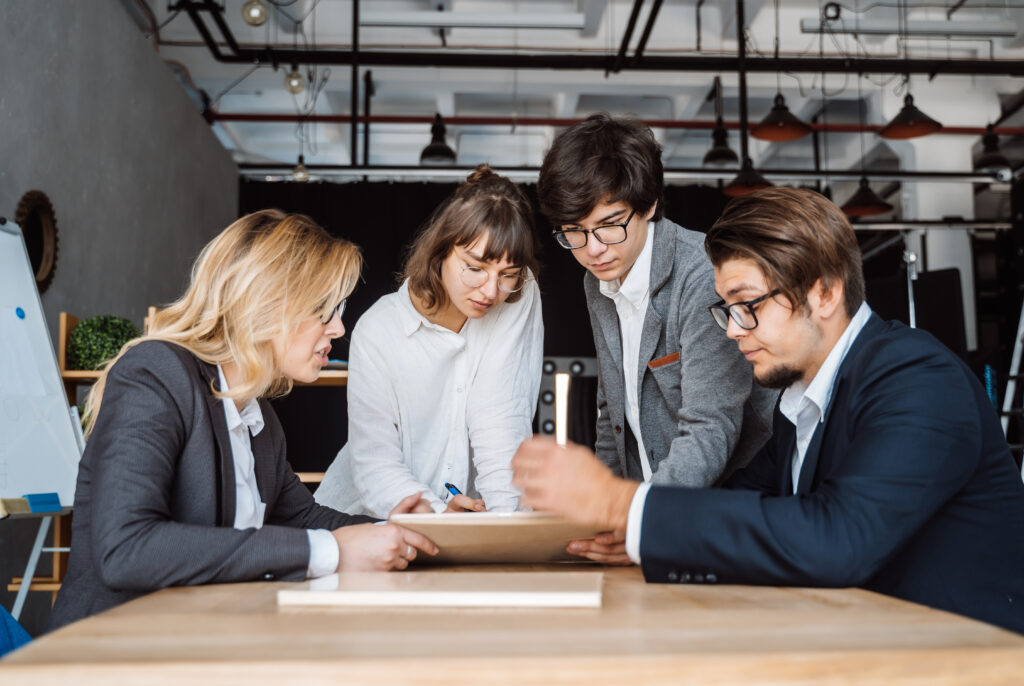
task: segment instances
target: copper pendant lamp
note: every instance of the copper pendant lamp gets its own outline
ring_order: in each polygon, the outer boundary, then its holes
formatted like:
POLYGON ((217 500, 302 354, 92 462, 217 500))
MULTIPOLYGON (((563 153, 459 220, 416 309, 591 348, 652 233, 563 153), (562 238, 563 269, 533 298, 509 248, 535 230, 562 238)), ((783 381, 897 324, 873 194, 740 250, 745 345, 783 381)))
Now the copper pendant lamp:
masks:
POLYGON ((781 93, 777 93, 772 109, 764 119, 750 131, 750 135, 761 140, 780 142, 795 140, 811 133, 812 129, 808 124, 802 121, 792 114, 785 103, 785 98, 781 93))
POLYGON ((753 167, 752 162, 749 157, 744 159, 743 165, 737 176, 727 185, 723 189, 723 193, 731 197, 746 195, 773 185, 762 177, 753 167))
POLYGON ((936 133, 942 130, 942 124, 925 114, 916 107, 912 96, 908 93, 904 99, 904 106, 898 114, 886 125, 878 133, 882 138, 898 140, 920 137, 936 133))
POLYGON ((882 199, 872 190, 866 177, 861 177, 858 190, 854 194, 841 208, 846 215, 852 217, 861 217, 882 214, 892 210, 893 206, 882 199))

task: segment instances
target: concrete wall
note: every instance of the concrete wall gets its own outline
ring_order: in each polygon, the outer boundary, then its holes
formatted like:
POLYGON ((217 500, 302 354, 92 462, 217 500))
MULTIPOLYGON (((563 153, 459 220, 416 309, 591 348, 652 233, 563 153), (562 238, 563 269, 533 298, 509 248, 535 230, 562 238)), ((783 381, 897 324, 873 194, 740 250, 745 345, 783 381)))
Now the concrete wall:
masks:
MULTIPOLYGON (((56 340, 56 321, 62 309, 82 318, 107 313, 128 317, 140 325, 147 307, 176 298, 187 281, 190 265, 204 244, 237 216, 237 169, 144 35, 116 0, 3 0, 0 4, 0 216, 12 218, 22 194, 35 188, 46 192, 54 206, 60 235, 55 279, 42 299, 52 338, 56 340)), ((0 604, 10 610, 15 596, 5 590, 12 574, 20 577, 36 527, 36 523, 0 521, 0 604)), ((34 635, 43 629, 49 606, 48 594, 33 593, 21 623, 34 635)))

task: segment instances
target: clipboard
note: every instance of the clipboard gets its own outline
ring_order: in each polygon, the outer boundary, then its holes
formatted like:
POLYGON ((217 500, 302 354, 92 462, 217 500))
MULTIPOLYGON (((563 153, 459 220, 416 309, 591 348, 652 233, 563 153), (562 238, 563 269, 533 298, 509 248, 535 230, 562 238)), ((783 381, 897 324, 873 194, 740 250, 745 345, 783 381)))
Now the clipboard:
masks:
POLYGON ((434 542, 441 551, 435 556, 419 554, 412 564, 499 564, 510 563, 587 562, 582 558, 568 553, 565 548, 571 540, 592 538, 603 530, 592 525, 580 524, 550 514, 533 512, 496 512, 468 513, 393 514, 388 521, 420 533, 434 542))

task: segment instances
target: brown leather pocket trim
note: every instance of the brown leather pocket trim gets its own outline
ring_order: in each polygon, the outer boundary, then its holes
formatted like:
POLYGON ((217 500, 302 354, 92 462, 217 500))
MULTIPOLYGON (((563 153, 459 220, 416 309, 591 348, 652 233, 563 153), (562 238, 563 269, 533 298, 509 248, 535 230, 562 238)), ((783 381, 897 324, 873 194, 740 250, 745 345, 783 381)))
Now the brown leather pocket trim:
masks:
POLYGON ((678 351, 675 352, 657 359, 653 360, 648 363, 649 368, 653 369, 673 363, 679 360, 680 354, 678 351))

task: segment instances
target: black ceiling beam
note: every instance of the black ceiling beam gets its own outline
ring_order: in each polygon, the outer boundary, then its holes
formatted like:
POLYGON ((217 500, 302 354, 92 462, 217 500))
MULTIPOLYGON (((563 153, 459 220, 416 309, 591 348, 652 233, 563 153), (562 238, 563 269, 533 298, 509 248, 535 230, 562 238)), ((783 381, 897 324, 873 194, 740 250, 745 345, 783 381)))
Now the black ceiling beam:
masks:
POLYGON ((662 4, 663 0, 655 0, 649 15, 643 32, 635 53, 636 59, 641 59, 652 31, 662 4))
MULTIPOLYGON (((449 52, 359 51, 358 64, 367 67, 411 67, 586 70, 612 71, 623 70, 692 72, 737 72, 739 65, 738 57, 723 56, 624 56, 616 69, 617 55, 541 54, 472 54, 449 52)), ((986 75, 1024 77, 1024 60, 978 60, 831 57, 747 57, 744 64, 746 72, 843 73, 905 73, 935 75, 986 75)), ((255 62, 348 65, 353 61, 353 51, 277 49, 267 46, 260 48, 239 47, 229 55, 221 51, 197 11, 201 9, 215 14, 222 11, 216 3, 182 0, 173 8, 185 10, 216 60, 227 63, 251 64, 255 62)), ((229 47, 234 39, 224 38, 229 47)))
POLYGON ((619 72, 628 51, 628 47, 644 0, 635 0, 631 12, 620 47, 619 51, 614 60, 613 65, 608 71, 615 72, 619 72))

